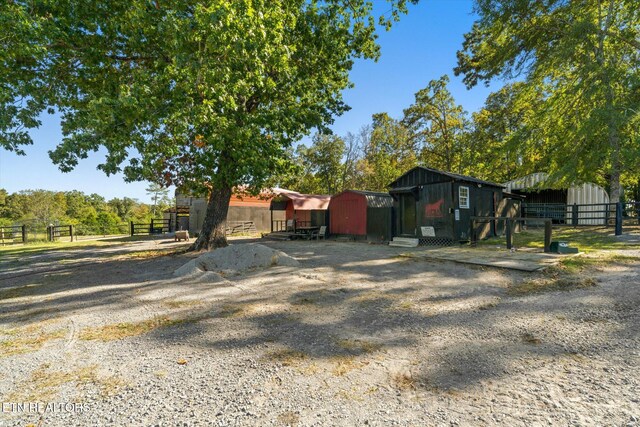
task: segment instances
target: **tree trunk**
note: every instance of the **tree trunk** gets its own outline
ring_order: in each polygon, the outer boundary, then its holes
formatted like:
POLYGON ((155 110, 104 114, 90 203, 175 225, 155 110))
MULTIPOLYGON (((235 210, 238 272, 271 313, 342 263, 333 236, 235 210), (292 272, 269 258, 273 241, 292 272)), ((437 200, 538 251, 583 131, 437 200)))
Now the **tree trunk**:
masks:
POLYGON ((205 217, 200 235, 189 250, 194 251, 210 250, 228 245, 226 237, 226 233, 225 226, 232 190, 231 186, 218 186, 212 190, 209 198, 205 217))

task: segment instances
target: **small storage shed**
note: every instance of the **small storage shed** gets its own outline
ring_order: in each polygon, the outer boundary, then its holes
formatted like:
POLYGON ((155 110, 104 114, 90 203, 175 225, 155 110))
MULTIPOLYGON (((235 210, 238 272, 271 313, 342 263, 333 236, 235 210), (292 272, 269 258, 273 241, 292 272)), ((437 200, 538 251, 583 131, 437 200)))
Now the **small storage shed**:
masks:
MULTIPOLYGON (((329 218, 328 209, 331 196, 327 195, 316 195, 304 194, 287 190, 278 190, 270 203, 270 209, 272 213, 279 211, 285 211, 285 221, 295 220, 296 228, 300 226, 320 226, 329 224, 329 218)), ((280 225, 275 225, 272 219, 272 231, 281 231, 285 229, 280 225)))
POLYGON ((578 185, 573 185, 568 188, 552 188, 546 184, 549 174, 538 172, 508 182, 504 184, 507 190, 513 193, 526 196, 524 216, 529 217, 548 217, 559 223, 569 223, 572 219, 572 204, 581 205, 578 216, 578 225, 606 225, 606 218, 599 218, 604 210, 608 210, 605 205, 609 203, 609 196, 605 189, 593 183, 588 182, 578 185))
POLYGON ((331 220, 329 230, 332 235, 347 236, 375 242, 389 241, 392 237, 393 198, 387 193, 353 190, 347 190, 332 197, 329 206, 329 212, 331 220))
MULTIPOLYGON (((503 197, 503 185, 478 179, 474 177, 456 174, 420 166, 410 170, 391 183, 389 192, 394 198, 395 215, 394 236, 419 238, 422 243, 438 243, 470 240, 471 235, 471 216, 495 216, 503 197)), ((493 222, 478 226, 477 232, 480 238, 496 234, 496 224, 493 222)))

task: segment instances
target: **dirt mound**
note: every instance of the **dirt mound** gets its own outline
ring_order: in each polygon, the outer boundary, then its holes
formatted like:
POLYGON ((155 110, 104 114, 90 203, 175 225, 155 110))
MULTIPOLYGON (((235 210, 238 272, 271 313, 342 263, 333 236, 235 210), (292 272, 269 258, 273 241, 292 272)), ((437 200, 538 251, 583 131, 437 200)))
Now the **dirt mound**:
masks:
POLYGON ((242 271, 257 268, 261 268, 279 265, 282 266, 298 266, 299 262, 282 251, 276 250, 260 244, 251 243, 234 245, 208 252, 195 259, 188 262, 174 272, 174 276, 189 276, 203 273, 204 272, 216 272, 225 275, 231 275, 238 274, 242 271))

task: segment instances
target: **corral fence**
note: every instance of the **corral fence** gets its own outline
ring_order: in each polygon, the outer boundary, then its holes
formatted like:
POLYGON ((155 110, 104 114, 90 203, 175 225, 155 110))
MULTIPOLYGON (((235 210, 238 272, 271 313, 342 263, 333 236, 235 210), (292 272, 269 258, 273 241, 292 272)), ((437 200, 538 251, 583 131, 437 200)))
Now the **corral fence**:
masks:
POLYGON ((152 219, 150 223, 136 223, 132 221, 130 223, 130 236, 141 235, 150 235, 170 233, 170 232, 174 231, 172 226, 173 226, 171 219, 152 219))
POLYGON ((257 229, 253 221, 226 221, 226 235, 230 236, 235 235, 247 235, 258 234, 257 229))
POLYGON ((51 225, 46 227, 47 241, 53 242, 61 239, 62 238, 68 238, 72 243, 74 240, 74 225, 51 225))
POLYGON ((26 243, 28 239, 27 230, 26 225, 17 225, 15 226, 4 226, 0 227, 0 244, 5 245, 5 244, 22 243, 26 243))
POLYGON ((640 225, 640 202, 619 202, 617 203, 575 204, 571 205, 550 203, 522 203, 522 218, 527 220, 547 218, 552 220, 553 226, 567 226, 571 227, 592 226, 614 227, 616 236, 623 234, 623 226, 640 225))
POLYGON ((506 245, 507 249, 513 249, 513 236, 519 223, 540 223, 544 224, 544 252, 551 252, 552 228, 552 224, 553 220, 550 218, 535 218, 533 219, 521 218, 499 217, 473 216, 470 218, 471 224, 471 245, 474 247, 479 239, 478 226, 480 224, 493 223, 491 222, 502 223, 499 228, 504 230, 504 234, 506 241, 506 245))

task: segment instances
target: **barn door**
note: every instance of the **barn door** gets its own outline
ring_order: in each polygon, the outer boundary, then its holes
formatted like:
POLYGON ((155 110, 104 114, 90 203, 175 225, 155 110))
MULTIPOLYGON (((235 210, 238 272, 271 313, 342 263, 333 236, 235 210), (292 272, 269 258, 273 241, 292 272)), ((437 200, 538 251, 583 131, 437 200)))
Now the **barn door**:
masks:
POLYGON ((416 204, 414 196, 411 194, 401 194, 399 202, 400 206, 400 235, 406 235, 415 236, 416 230, 416 204))

